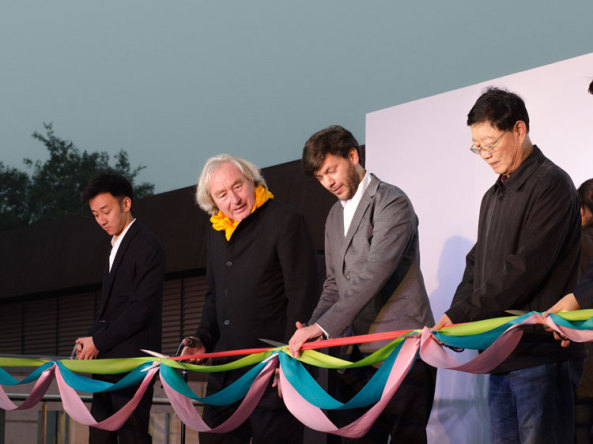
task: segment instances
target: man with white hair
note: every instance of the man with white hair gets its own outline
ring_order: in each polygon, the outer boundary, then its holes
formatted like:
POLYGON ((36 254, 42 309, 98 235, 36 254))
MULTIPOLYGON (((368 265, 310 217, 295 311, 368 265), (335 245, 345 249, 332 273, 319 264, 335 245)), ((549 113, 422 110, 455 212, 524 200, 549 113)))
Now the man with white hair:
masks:
MULTIPOLYGON (((183 355, 192 355, 206 352, 261 347, 260 337, 287 343, 294 329, 295 322, 310 316, 319 296, 315 253, 312 238, 302 215, 295 209, 274 199, 257 167, 248 161, 222 153, 207 161, 199 178, 196 195, 197 202, 202 209, 210 214, 212 226, 207 235, 207 272, 208 290, 200 324, 194 337, 184 339, 183 355)), ((271 442, 302 443, 303 427, 287 410, 275 390, 269 387, 253 414, 241 427, 227 434, 200 434, 200 442, 250 442, 271 442)), ((235 381, 243 371, 209 374, 208 393, 215 393, 235 381)), ((217 426, 236 409, 236 405, 220 407, 205 406, 204 418, 211 427, 217 426)))

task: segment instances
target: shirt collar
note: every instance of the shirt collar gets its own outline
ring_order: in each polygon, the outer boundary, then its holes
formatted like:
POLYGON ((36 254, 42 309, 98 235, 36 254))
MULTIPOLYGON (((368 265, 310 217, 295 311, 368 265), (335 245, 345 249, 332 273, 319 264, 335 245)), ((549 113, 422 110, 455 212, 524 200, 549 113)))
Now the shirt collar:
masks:
POLYGON ((344 209, 348 206, 354 206, 355 209, 360 202, 365 191, 368 187, 370 183, 371 179, 371 175, 365 171, 365 174, 362 180, 359 184, 357 190, 352 198, 348 200, 344 200, 340 201, 344 209))
POLYGON ((111 244, 113 248, 117 245, 119 246, 125 235, 136 219, 134 218, 125 228, 119 236, 113 236, 111 240, 111 244))
POLYGON ((539 148, 535 144, 531 153, 523 161, 515 171, 505 179, 503 184, 500 175, 496 183, 505 186, 507 186, 515 190, 518 190, 532 174, 536 171, 540 164, 545 158, 545 157, 539 148))

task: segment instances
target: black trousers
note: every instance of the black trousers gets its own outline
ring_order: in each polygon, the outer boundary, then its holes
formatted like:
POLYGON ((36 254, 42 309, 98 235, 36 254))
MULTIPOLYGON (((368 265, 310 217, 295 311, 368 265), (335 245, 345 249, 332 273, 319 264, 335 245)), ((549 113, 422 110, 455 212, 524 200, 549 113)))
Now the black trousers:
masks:
MULTIPOLYGON (((270 383, 254 412, 240 427, 228 433, 223 434, 207 433, 199 433, 199 444, 239 444, 243 443, 264 444, 302 444, 304 426, 290 414, 279 395, 276 388, 272 388, 270 383)), ((203 416, 206 423, 211 427, 217 426, 229 418, 238 407, 239 402, 228 406, 205 406, 203 416)), ((223 373, 211 373, 208 379, 207 394, 212 394, 229 385, 236 378, 237 374, 232 375, 232 371, 230 376, 223 373)))
MULTIPOLYGON (((148 388, 137 407, 129 418, 119 430, 112 432, 98 429, 93 427, 89 427, 89 443, 92 444, 147 444, 152 443, 152 439, 149 433, 149 423, 153 394, 154 381, 148 388)), ((104 420, 120 409, 128 402, 132 399, 139 386, 133 386, 125 389, 94 394, 91 406, 91 412, 94 418, 98 421, 104 420)), ((117 382, 122 375, 94 375, 94 378, 111 382, 117 382)))
MULTIPOLYGON (((356 439, 342 438, 342 443, 387 443, 390 436, 391 443, 422 444, 427 442, 426 429, 433 403, 436 380, 436 368, 430 366, 417 358, 415 363, 390 401, 385 409, 364 437, 356 439)), ((335 384, 335 397, 343 402, 353 397, 368 381, 377 370, 372 365, 348 370, 337 374, 335 384)), ((368 410, 368 408, 331 411, 330 418, 339 427, 345 426, 358 418, 368 410)), ((350 360, 358 360, 365 356, 360 354, 356 356, 350 356, 350 360)))

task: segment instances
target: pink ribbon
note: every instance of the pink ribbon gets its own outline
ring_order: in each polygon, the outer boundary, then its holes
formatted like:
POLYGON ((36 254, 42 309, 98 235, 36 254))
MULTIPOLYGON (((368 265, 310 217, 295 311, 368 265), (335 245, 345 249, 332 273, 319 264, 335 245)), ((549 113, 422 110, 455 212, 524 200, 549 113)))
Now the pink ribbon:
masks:
POLYGON ((300 421, 308 427, 321 432, 330 433, 349 438, 357 438, 365 435, 399 387, 413 363, 420 340, 418 337, 411 337, 406 339, 394 363, 379 401, 359 418, 346 426, 339 428, 333 424, 321 409, 315 406, 304 399, 288 381, 280 367, 280 384, 284 402, 289 411, 300 421))
POLYGON ((95 420, 74 389, 71 388, 64 380, 60 372, 59 367, 55 366, 56 379, 62 400, 63 407, 67 414, 76 421, 84 425, 92 426, 103 430, 114 431, 120 429, 136 408, 147 389, 158 368, 153 368, 148 371, 140 386, 132 399, 119 410, 109 417, 102 421, 98 422, 95 420))
POLYGON ((468 373, 481 374, 487 373, 494 369, 510 355, 519 342, 523 334, 522 326, 536 324, 543 324, 544 320, 541 315, 536 313, 530 316, 519 324, 514 325, 510 327, 501 334, 497 340, 475 358, 464 364, 459 364, 453 357, 449 355, 433 336, 431 330, 425 327, 422 332, 422 336, 420 348, 420 356, 424 362, 435 367, 452 370, 463 371, 468 373))
POLYGON ((460 364, 453 357, 449 355, 433 336, 431 331, 427 327, 423 328, 420 350, 420 356, 423 361, 434 367, 445 369, 461 371, 477 374, 482 374, 487 373, 495 368, 509 356, 519 342, 524 332, 514 326, 507 330, 489 347, 475 358, 464 364, 460 364))
POLYGON ((23 410, 31 408, 40 401, 47 391, 54 377, 55 365, 45 370, 37 380, 30 394, 19 407, 10 400, 1 386, 0 387, 0 408, 10 411, 13 410, 23 410))
POLYGON ((568 328, 559 325, 555 323, 551 316, 548 316, 545 321, 547 326, 558 332, 563 336, 569 339, 574 342, 593 342, 593 330, 580 330, 568 328))
MULTIPOLYGON (((418 348, 420 358, 434 367, 480 374, 489 372, 505 360, 513 351, 521 339, 523 331, 520 327, 525 325, 544 324, 574 342, 593 342, 593 330, 578 330, 557 325, 550 316, 544 318, 538 314, 533 314, 521 323, 510 327, 489 347, 475 358, 461 365, 437 342, 429 328, 424 327, 421 337, 415 336, 406 338, 391 370, 379 401, 359 418, 341 429, 335 426, 322 410, 305 400, 288 381, 280 367, 280 385, 286 407, 298 420, 312 429, 349 438, 362 437, 370 428, 399 387, 413 364, 418 348)), ((36 382, 27 399, 19 406, 12 402, 0 385, 0 408, 7 410, 22 410, 30 408, 37 404, 47 391, 55 375, 65 412, 79 423, 111 431, 121 428, 137 406, 159 368, 153 368, 149 370, 133 398, 121 409, 105 420, 97 422, 90 413, 76 392, 64 380, 56 364, 43 372, 36 382)), ((177 392, 161 377, 161 381, 171 404, 178 416, 188 427, 201 432, 224 433, 235 429, 249 417, 259 402, 278 363, 278 356, 273 356, 255 379, 246 396, 232 416, 216 428, 210 428, 195 410, 191 399, 177 392)))
POLYGON ((233 430, 242 424, 251 414, 259 402, 278 363, 278 358, 275 354, 257 376, 242 402, 237 409, 228 419, 218 426, 214 428, 208 426, 196 411, 191 399, 179 393, 171 387, 161 375, 161 381, 170 403, 180 420, 190 428, 200 432, 225 433, 233 430))

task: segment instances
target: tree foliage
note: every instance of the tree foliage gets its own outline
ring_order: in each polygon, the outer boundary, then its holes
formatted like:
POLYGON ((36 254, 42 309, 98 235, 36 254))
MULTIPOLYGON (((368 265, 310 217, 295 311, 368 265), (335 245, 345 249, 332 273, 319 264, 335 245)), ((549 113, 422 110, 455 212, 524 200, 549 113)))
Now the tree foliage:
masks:
POLYGON ((5 229, 25 225, 29 223, 29 202, 28 195, 30 188, 30 179, 27 174, 15 168, 6 167, 0 160, 0 229, 5 229))
POLYGON ((30 159, 23 160, 30 173, 7 167, 0 161, 0 229, 7 229, 25 225, 44 220, 54 220, 67 215, 88 213, 88 206, 82 199, 82 193, 90 178, 99 171, 115 171, 127 177, 133 185, 136 199, 153 194, 154 185, 148 183, 134 184, 135 179, 144 166, 131 167, 127 152, 121 149, 114 157, 114 164, 110 164, 110 155, 106 152, 89 152, 78 148, 70 141, 56 137, 52 123, 44 123, 45 135, 35 131, 32 136, 45 145, 49 155, 48 160, 35 162, 30 159))

